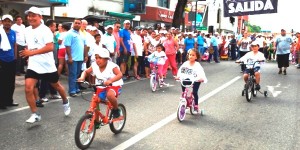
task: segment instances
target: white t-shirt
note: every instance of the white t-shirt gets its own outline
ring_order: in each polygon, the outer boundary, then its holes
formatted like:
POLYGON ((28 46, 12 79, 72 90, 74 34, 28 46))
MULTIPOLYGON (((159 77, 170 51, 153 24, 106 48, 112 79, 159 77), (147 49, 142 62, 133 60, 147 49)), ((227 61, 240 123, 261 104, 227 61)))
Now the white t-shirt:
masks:
POLYGON ((166 55, 164 51, 158 52, 159 51, 155 51, 148 56, 148 61, 151 63, 157 63, 159 65, 164 65, 166 60, 167 60, 167 59, 166 55))
MULTIPOLYGON (((109 62, 108 60, 107 65, 104 71, 102 72, 101 73, 99 66, 95 63, 97 62, 93 62, 91 65, 93 71, 93 75, 97 76, 96 77, 95 82, 95 84, 99 84, 98 80, 96 79, 100 79, 104 80, 104 82, 116 76, 113 72, 113 69, 117 67, 118 68, 120 67, 116 64, 110 61, 109 62)), ((121 79, 112 83, 112 86, 122 86, 123 84, 123 80, 121 79)))
POLYGON ((248 38, 242 38, 240 44, 240 49, 238 50, 245 52, 251 51, 250 50, 250 45, 251 41, 252 41, 250 37, 246 37, 248 38))
MULTIPOLYGON (((249 64, 247 67, 252 67, 254 62, 256 61, 260 61, 265 60, 264 54, 258 51, 257 54, 253 54, 255 53, 252 51, 249 52, 244 55, 244 56, 239 59, 241 61, 246 63, 250 63, 249 64)), ((260 65, 260 63, 256 63, 254 67, 259 67, 260 65)))
POLYGON ((262 37, 258 38, 260 37, 256 38, 255 42, 256 41, 257 41, 259 45, 260 48, 263 48, 263 46, 265 39, 262 37))
MULTIPOLYGON (((135 43, 137 54, 138 56, 142 56, 143 54, 144 47, 143 44, 142 39, 140 35, 134 34, 132 37, 134 43, 135 43)), ((134 51, 133 52, 134 54, 134 51)))
POLYGON ((91 56, 91 59, 95 59, 93 56, 94 52, 101 49, 102 47, 103 49, 103 45, 101 41, 99 44, 99 45, 95 43, 92 45, 91 46, 88 52, 88 56, 91 56))
POLYGON ((62 40, 62 42, 59 46, 59 49, 66 48, 64 44, 64 39, 67 34, 67 32, 63 32, 59 34, 58 40, 62 40))
POLYGON ((19 45, 24 46, 26 45, 25 36, 25 27, 22 23, 21 25, 13 24, 11 28, 13 30, 16 32, 16 43, 19 45))
POLYGON ((108 35, 107 33, 103 35, 101 39, 101 43, 106 46, 106 47, 109 51, 110 53, 114 53, 115 51, 116 41, 112 33, 112 35, 108 35))
MULTIPOLYGON (((25 31, 25 38, 27 45, 28 49, 31 50, 40 49, 46 46, 47 43, 53 43, 53 34, 49 28, 43 24, 40 24, 37 28, 33 29, 32 30, 32 26, 27 27, 25 31)), ((56 71, 57 71, 52 51, 48 52, 47 53, 34 55, 29 57, 28 64, 28 69, 32 70, 40 74, 48 73, 52 73, 56 71)))
POLYGON ((191 80, 197 81, 201 79, 203 79, 205 84, 206 82, 207 84, 207 80, 208 81, 203 68, 199 62, 195 62, 193 66, 191 66, 189 61, 187 61, 183 63, 180 67, 178 71, 177 76, 181 79, 185 79, 189 78, 191 80))

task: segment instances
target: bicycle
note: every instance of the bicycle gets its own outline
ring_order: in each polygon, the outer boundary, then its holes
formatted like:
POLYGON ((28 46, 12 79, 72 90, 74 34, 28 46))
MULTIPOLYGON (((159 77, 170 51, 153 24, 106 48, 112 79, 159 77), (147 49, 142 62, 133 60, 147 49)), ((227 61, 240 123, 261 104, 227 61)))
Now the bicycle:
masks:
POLYGON ((157 63, 159 58, 163 58, 161 57, 153 57, 155 58, 151 58, 155 60, 149 63, 155 64, 153 65, 155 66, 151 68, 150 81, 150 87, 153 93, 154 92, 155 92, 157 88, 158 84, 160 88, 161 86, 162 88, 162 84, 160 82, 158 72, 158 68, 157 63))
MULTIPOLYGON (((186 80, 180 80, 181 85, 185 87, 185 91, 183 92, 182 92, 181 96, 177 110, 177 118, 179 122, 182 122, 184 119, 186 115, 186 109, 188 108, 190 109, 190 113, 193 115, 197 114, 195 111, 194 106, 195 108, 194 98, 192 93, 191 91, 189 95, 189 88, 192 88, 194 83, 194 81, 185 79, 186 80)), ((200 115, 202 116, 204 115, 204 111, 202 108, 200 111, 200 115)))
MULTIPOLYGON (((85 113, 79 120, 76 126, 75 131, 75 142, 77 147, 81 149, 85 149, 89 147, 93 140, 95 136, 96 132, 96 127, 98 130, 102 126, 109 124, 110 129, 113 133, 117 134, 121 132, 123 129, 125 125, 126 121, 126 110, 125 106, 121 103, 117 104, 120 111, 120 117, 118 118, 113 118, 112 115, 111 111, 113 107, 111 103, 107 100, 106 95, 105 95, 102 100, 102 96, 100 99, 96 93, 96 87, 99 86, 103 86, 104 81, 99 79, 98 80, 99 84, 95 85, 96 84, 90 84, 86 81, 82 82, 78 82, 82 86, 86 88, 91 87, 94 89, 94 93, 90 102, 90 107, 85 113), (107 105, 106 106, 105 114, 102 114, 100 110, 99 104, 107 105), (99 122, 96 121, 96 118, 99 118, 99 122)), ((84 96, 83 99, 85 99, 84 96)))
POLYGON ((262 94, 266 97, 268 96, 268 95, 267 91, 261 92, 260 90, 256 90, 254 86, 256 82, 255 75, 255 70, 254 72, 255 67, 254 67, 256 63, 263 62, 265 61, 257 61, 253 62, 249 61, 247 63, 241 62, 236 62, 239 63, 246 65, 246 67, 249 71, 248 75, 249 73, 248 79, 245 85, 244 90, 242 90, 242 96, 246 95, 246 99, 249 103, 250 102, 252 98, 253 97, 251 96, 256 97, 257 93, 257 91, 262 94))

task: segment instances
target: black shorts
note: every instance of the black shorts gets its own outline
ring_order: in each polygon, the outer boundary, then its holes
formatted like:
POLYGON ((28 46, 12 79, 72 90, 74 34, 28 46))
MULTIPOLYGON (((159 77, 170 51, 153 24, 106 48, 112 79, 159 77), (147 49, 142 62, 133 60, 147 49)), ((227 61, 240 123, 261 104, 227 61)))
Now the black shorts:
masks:
POLYGON ((54 73, 49 73, 39 74, 32 70, 28 69, 27 69, 25 77, 25 79, 30 78, 36 79, 38 80, 42 79, 48 81, 50 83, 57 83, 59 79, 59 77, 57 71, 53 72, 54 73))
POLYGON ((128 53, 126 54, 123 53, 125 52, 120 52, 120 56, 119 59, 120 63, 127 63, 129 55, 128 53))

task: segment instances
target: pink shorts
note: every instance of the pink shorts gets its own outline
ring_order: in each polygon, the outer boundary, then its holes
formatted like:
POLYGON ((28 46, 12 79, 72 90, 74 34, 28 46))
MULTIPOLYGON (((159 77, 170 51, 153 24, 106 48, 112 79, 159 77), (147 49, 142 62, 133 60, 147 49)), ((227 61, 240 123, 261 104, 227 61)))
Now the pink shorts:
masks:
POLYGON ((58 52, 58 58, 65 58, 66 50, 66 48, 61 48, 63 49, 59 49, 58 52))

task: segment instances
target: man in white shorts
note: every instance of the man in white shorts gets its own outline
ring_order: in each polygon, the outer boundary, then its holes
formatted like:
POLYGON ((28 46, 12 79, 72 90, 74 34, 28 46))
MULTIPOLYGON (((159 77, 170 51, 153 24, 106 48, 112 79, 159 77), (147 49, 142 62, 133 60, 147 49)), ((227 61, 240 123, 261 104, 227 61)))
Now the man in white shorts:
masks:
POLYGON ((30 118, 25 122, 29 123, 33 123, 41 120, 41 115, 37 111, 36 102, 35 104, 34 88, 38 80, 41 79, 47 80, 51 86, 57 90, 62 98, 63 102, 64 114, 69 115, 71 110, 69 104, 64 88, 57 79, 59 79, 57 71, 55 64, 53 53, 53 46, 54 48, 53 39, 53 35, 49 28, 42 23, 41 24, 42 18, 42 13, 39 8, 35 7, 31 7, 29 10, 25 11, 30 26, 26 28, 25 32, 26 48, 20 52, 20 56, 24 58, 28 56, 28 66, 27 71, 25 77, 25 90, 27 102, 30 107, 32 114, 30 118))

